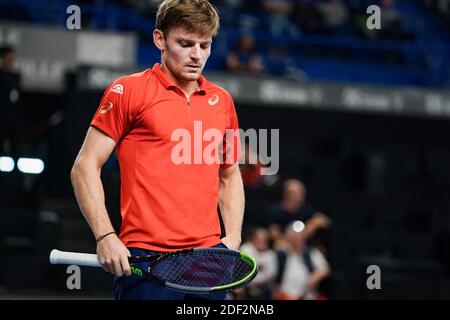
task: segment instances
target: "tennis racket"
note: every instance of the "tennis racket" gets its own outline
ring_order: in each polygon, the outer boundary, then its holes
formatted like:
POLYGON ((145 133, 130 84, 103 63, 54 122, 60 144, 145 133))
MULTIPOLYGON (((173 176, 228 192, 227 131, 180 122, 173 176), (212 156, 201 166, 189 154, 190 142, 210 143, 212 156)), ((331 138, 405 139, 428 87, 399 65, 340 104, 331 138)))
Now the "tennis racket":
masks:
MULTIPOLYGON (((258 269, 255 259, 246 253, 222 248, 200 248, 150 255, 129 257, 132 274, 150 280, 155 281, 167 288, 188 293, 202 293, 225 292, 241 287, 248 283, 256 276, 258 269)), ((91 254, 61 251, 54 249, 50 255, 50 264, 78 265, 82 266, 101 267, 97 255, 91 254)))

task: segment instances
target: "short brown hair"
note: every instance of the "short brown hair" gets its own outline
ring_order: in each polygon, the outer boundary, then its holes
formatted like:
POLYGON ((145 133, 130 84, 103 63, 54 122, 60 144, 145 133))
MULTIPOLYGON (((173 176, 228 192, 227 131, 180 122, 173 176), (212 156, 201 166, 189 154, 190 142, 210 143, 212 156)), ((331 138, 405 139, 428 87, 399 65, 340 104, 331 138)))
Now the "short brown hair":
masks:
POLYGON ((219 28, 219 15, 216 8, 206 0, 164 0, 159 6, 156 17, 156 28, 167 34, 172 29, 178 27, 184 27, 189 32, 197 32, 214 37, 217 33, 219 28))

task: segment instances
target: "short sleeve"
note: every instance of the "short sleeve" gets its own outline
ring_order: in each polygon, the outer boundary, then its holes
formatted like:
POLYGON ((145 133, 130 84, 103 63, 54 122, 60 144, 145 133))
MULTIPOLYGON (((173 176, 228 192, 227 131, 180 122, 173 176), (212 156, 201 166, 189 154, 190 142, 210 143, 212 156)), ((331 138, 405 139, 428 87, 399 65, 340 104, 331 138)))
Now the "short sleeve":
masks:
POLYGON ((233 165, 238 162, 241 156, 241 145, 239 133, 239 127, 237 114, 235 109, 234 102, 230 96, 229 120, 229 124, 226 129, 223 141, 222 148, 222 155, 223 163, 221 164, 221 168, 227 168, 233 165))
POLYGON ((129 94, 127 91, 132 88, 126 87, 119 78, 111 84, 105 91, 101 100, 98 108, 91 122, 91 126, 95 127, 113 139, 117 143, 131 128, 133 120, 133 116, 131 112, 129 94))

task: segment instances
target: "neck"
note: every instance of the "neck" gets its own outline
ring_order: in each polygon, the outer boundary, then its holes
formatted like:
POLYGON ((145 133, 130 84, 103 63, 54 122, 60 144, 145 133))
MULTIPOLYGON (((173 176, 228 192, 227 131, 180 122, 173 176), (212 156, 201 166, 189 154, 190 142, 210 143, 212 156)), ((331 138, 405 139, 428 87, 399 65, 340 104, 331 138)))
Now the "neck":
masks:
POLYGON ((292 255, 297 255, 302 252, 302 251, 304 247, 304 245, 291 245, 289 248, 289 253, 292 255))
POLYGON ((161 65, 162 69, 166 75, 168 75, 175 83, 185 94, 188 97, 199 88, 199 84, 197 80, 181 80, 174 76, 172 72, 167 67, 163 62, 161 65))
POLYGON ((295 213, 299 210, 300 206, 300 204, 291 201, 285 200, 283 200, 282 203, 282 208, 286 211, 291 213, 295 213))

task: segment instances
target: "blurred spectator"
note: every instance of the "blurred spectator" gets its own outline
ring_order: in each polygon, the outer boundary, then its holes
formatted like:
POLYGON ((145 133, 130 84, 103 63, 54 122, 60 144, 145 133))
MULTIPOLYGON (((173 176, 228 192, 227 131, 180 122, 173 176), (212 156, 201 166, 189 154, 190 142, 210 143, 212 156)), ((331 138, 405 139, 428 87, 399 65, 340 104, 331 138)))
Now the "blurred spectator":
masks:
POLYGON ((284 77, 288 79, 299 81, 303 81, 307 79, 306 73, 297 67, 295 60, 290 56, 288 54, 284 46, 280 44, 275 44, 270 46, 268 53, 264 58, 266 70, 271 74, 284 77))
POLYGON ((262 9, 261 7, 260 0, 221 0, 217 1, 213 1, 220 11, 221 19, 221 24, 227 27, 238 28, 243 31, 250 32, 256 28, 260 26, 260 20, 258 16, 262 9))
POLYGON ((145 17, 153 19, 155 16, 158 7, 161 2, 160 0, 148 0, 144 1, 140 0, 126 0, 127 5, 136 8, 143 17, 145 17))
POLYGON ((450 1, 448 0, 422 0, 425 4, 428 7, 433 11, 434 11, 436 15, 440 17, 442 21, 446 24, 446 28, 450 30, 450 1))
POLYGON ((279 285, 276 296, 279 300, 323 300, 327 298, 320 292, 320 285, 324 279, 328 277, 331 271, 328 262, 318 249, 310 247, 306 244, 308 236, 305 229, 300 230, 293 224, 289 224, 285 231, 288 244, 287 250, 278 252, 279 271, 277 278, 279 285))
POLYGON ((380 37, 385 39, 402 40, 406 39, 409 36, 404 27, 401 17, 400 11, 396 8, 396 4, 395 0, 381 0, 381 28, 380 37))
POLYGON ((244 4, 244 1, 242 0, 218 0, 214 1, 210 1, 217 7, 223 9, 230 10, 239 11, 243 8, 244 4))
POLYGON ((1 71, 6 72, 12 72, 13 70, 15 61, 16 53, 14 48, 10 46, 4 46, 0 48, 1 69, 1 71))
POLYGON ((14 72, 14 66, 16 54, 14 48, 9 46, 4 46, 0 48, 0 111, 1 115, 0 120, 0 150, 2 154, 9 154, 16 158, 19 151, 19 133, 20 128, 19 123, 20 117, 19 113, 20 93, 20 79, 18 74, 14 72))
POLYGON ((304 0, 296 2, 293 8, 291 16, 291 21, 299 28, 301 32, 310 33, 324 33, 324 25, 323 18, 314 0, 304 0))
POLYGON ((346 26, 348 21, 349 15, 349 11, 345 3, 341 0, 329 0, 325 2, 321 2, 317 5, 319 10, 323 17, 324 21, 325 27, 329 33, 342 33, 346 31, 346 26))
POLYGON ((248 241, 247 241, 241 245, 240 250, 253 256, 258 264, 258 273, 254 280, 245 288, 247 298, 254 299, 263 299, 265 300, 272 299, 272 292, 277 271, 277 257, 274 251, 269 248, 270 235, 267 229, 261 227, 257 227, 249 231, 248 241))
POLYGON ((263 62, 260 54, 256 50, 255 45, 255 41, 254 37, 249 34, 245 34, 240 37, 238 41, 234 50, 230 52, 226 58, 226 69, 231 72, 244 73, 255 75, 261 74, 263 70, 263 62))
POLYGON ((366 20, 367 18, 364 12, 360 15, 358 25, 360 30, 366 37, 370 38, 374 38, 388 40, 410 40, 414 38, 414 35, 406 29, 401 17, 401 13, 396 7, 396 0, 380 0, 379 5, 381 9, 381 13, 380 20, 381 28, 380 30, 376 29, 372 30, 368 29, 366 25, 366 20))
POLYGON ((287 0, 264 0, 262 4, 264 9, 267 14, 268 18, 269 30, 273 36, 288 35, 294 37, 298 36, 300 32, 297 26, 291 22, 289 18, 292 14, 294 9, 294 5, 291 1, 287 0))
POLYGON ((228 10, 242 13, 242 12, 255 14, 261 11, 260 0, 215 0, 210 2, 214 4, 214 5, 222 9, 226 9, 228 10))
POLYGON ((306 189, 303 183, 296 179, 287 179, 283 185, 283 193, 281 202, 273 204, 269 209, 267 217, 267 222, 271 236, 274 242, 275 248, 283 247, 284 240, 282 230, 290 223, 297 220, 302 221, 306 226, 306 230, 308 237, 312 237, 318 229, 325 229, 329 227, 332 221, 324 214, 318 211, 308 203, 306 201, 306 189))

